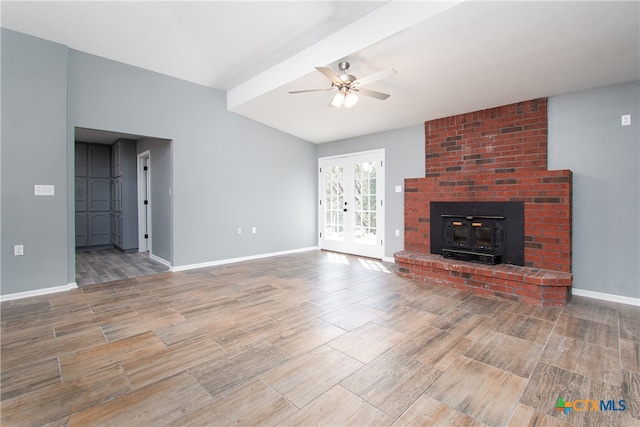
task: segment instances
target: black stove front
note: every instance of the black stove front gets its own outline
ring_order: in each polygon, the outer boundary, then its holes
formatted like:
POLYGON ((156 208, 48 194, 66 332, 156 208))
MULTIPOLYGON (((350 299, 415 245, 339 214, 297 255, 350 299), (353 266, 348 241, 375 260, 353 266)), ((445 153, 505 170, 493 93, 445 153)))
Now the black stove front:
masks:
POLYGON ((518 265, 524 265, 524 204, 520 202, 431 202, 430 206, 431 214, 430 218, 431 232, 431 253, 440 254, 447 258, 490 264, 497 264, 504 263, 518 265))

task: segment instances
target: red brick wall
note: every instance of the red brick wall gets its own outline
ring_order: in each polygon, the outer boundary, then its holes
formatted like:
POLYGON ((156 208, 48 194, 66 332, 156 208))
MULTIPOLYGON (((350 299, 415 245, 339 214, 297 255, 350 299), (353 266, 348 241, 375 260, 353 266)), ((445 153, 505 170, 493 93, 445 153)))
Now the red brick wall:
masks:
POLYGON ((546 98, 533 100, 425 122, 425 153, 426 177, 443 176, 450 173, 486 171, 497 172, 511 172, 529 170, 547 170, 547 105, 546 98))
POLYGON ((572 179, 571 170, 547 171, 547 104, 544 98, 426 122, 425 127, 426 151, 426 178, 405 179, 405 250, 430 253, 430 201, 523 201, 525 209, 525 266, 571 272, 571 209, 572 179))
POLYGON ((485 172, 474 174, 461 173, 449 174, 445 177, 405 179, 405 250, 430 253, 430 201, 524 201, 525 239, 525 266, 542 268, 567 272, 571 272, 571 203, 572 181, 571 171, 562 170, 558 171, 545 171, 504 173, 485 172))

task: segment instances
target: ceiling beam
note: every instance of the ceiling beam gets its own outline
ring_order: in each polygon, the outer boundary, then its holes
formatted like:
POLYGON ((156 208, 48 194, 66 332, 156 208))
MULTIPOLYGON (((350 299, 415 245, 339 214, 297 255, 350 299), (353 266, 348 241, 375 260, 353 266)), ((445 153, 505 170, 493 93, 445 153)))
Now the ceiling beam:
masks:
POLYGON ((314 71, 314 67, 327 65, 335 61, 374 44, 399 32, 445 11, 463 2, 460 1, 425 2, 391 1, 337 32, 227 92, 227 110, 232 111, 237 107, 253 99, 309 74, 314 71))

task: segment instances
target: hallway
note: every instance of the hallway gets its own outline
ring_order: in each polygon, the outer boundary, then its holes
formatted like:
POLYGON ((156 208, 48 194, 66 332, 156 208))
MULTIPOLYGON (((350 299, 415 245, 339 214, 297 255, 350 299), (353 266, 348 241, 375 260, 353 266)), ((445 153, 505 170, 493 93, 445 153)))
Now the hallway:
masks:
POLYGON ((144 252, 126 253, 113 248, 111 249, 96 249, 80 250, 76 251, 76 282, 78 286, 82 286, 108 282, 118 280, 146 276, 169 271, 168 267, 149 258, 149 254, 144 252))

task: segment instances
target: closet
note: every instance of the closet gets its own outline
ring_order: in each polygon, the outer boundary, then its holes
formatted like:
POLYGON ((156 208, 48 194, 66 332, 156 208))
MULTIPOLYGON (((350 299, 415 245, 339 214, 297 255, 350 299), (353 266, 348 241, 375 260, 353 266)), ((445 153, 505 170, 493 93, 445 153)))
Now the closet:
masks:
POLYGON ((75 230, 76 249, 116 247, 124 251, 137 251, 137 205, 136 182, 136 141, 122 139, 111 145, 76 142, 75 177, 75 230))

